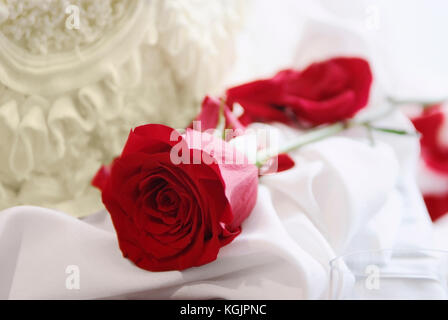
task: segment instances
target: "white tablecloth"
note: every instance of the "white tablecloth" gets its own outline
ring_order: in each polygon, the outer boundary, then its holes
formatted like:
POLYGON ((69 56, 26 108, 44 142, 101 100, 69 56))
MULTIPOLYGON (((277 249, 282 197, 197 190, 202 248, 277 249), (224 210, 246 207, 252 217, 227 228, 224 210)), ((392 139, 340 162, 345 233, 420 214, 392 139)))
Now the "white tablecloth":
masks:
MULTIPOLYGON (((62 213, 42 208, 28 207, 11 208, 0 213, 0 298, 244 298, 325 298, 327 294, 329 261, 337 255, 354 250, 420 246, 431 247, 431 225, 411 171, 416 162, 417 138, 401 137, 387 144, 380 141, 386 136, 379 136, 374 148, 356 131, 349 136, 336 137, 309 146, 294 155, 296 166, 292 170, 261 178, 257 204, 251 216, 243 223, 243 233, 221 251, 217 260, 210 264, 180 272, 151 273, 138 268, 121 256, 108 213, 103 211, 83 220, 78 220, 62 213), (70 274, 70 265, 79 268, 80 289, 67 290, 66 282, 70 274)), ((287 136, 297 134, 289 130, 283 130, 287 136)))

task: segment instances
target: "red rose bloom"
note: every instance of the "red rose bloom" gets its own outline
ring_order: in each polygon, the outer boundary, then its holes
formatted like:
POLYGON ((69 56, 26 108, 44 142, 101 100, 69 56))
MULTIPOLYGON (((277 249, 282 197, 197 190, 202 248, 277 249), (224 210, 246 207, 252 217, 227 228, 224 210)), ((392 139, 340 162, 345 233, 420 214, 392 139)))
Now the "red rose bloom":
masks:
POLYGON ((233 240, 241 232, 241 224, 249 215, 255 204, 257 192, 258 176, 257 168, 251 164, 232 161, 237 151, 225 142, 210 135, 189 129, 183 137, 174 129, 161 125, 146 125, 137 128, 131 132, 121 156, 115 160, 110 169, 103 167, 92 182, 102 190, 102 199, 111 216, 117 234, 119 245, 123 255, 140 267, 152 271, 181 270, 191 267, 203 265, 216 259, 219 249, 233 240), (191 163, 185 163, 186 158, 191 163))
POLYGON ((372 74, 368 62, 359 58, 349 58, 341 57, 313 64, 301 72, 289 69, 280 72, 271 79, 256 81, 232 88, 227 91, 227 98, 230 105, 237 102, 245 109, 245 113, 240 120, 245 123, 256 121, 278 121, 290 124, 299 121, 317 125, 336 122, 350 118, 367 105, 372 81, 372 74))
POLYGON ((448 174, 448 146, 443 144, 441 131, 443 125, 447 125, 446 122, 447 120, 445 115, 442 111, 440 105, 436 105, 425 109, 421 115, 412 119, 412 121, 417 130, 421 133, 421 145, 422 157, 429 167, 443 174, 448 174))
MULTIPOLYGON (((431 169, 448 179, 448 147, 442 143, 442 127, 447 124, 447 120, 445 114, 443 113, 440 105, 436 105, 425 109, 421 115, 412 119, 411 120, 416 128, 421 134, 421 138, 420 142, 421 148, 421 155, 426 165, 431 169)), ((424 199, 432 220, 435 220, 442 216, 448 212, 448 192, 444 193, 436 194, 424 194, 424 199)))

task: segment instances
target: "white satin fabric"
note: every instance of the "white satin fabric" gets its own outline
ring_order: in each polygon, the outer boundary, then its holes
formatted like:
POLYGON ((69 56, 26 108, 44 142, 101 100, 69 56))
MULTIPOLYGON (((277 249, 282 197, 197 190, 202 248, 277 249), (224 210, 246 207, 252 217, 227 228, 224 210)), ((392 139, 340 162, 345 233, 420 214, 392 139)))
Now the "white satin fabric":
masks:
MULTIPOLYGON (((338 255, 358 250, 404 247, 417 248, 448 247, 448 239, 438 236, 444 232, 434 232, 416 183, 416 172, 419 150, 417 138, 384 134, 375 134, 375 146, 371 145, 362 130, 352 130, 339 136, 311 145, 293 154, 296 164, 293 170, 261 178, 257 204, 251 216, 244 222, 242 234, 221 250, 217 260, 207 265, 180 272, 151 273, 140 269, 121 256, 108 213, 103 211, 85 219, 77 219, 57 211, 34 207, 15 207, 0 212, 0 298, 85 299, 124 298, 153 299, 159 298, 296 299, 316 299, 328 297, 329 273, 329 261, 338 255), (80 288, 71 290, 66 287, 68 266, 78 266, 80 273, 80 288), (433 242, 434 233, 438 242, 433 242)), ((233 84, 273 73, 281 68, 339 53, 364 55, 373 60, 377 77, 376 88, 382 85, 388 90, 386 73, 377 71, 387 69, 378 53, 370 50, 372 41, 344 22, 349 22, 348 17, 332 11, 327 2, 284 0, 273 5, 272 1, 256 0, 245 30, 240 36, 238 60, 228 84, 233 84)), ((382 125, 397 128, 413 129, 410 123, 401 113, 395 113, 383 121, 382 125)), ((369 110, 381 107, 382 99, 379 90, 375 89, 369 110)), ((285 140, 299 133, 283 126, 278 126, 285 140)))
MULTIPOLYGON (((296 166, 292 170, 261 178, 257 204, 251 216, 244 222, 242 234, 233 242, 222 249, 217 260, 210 264, 180 272, 151 273, 138 268, 121 256, 108 213, 103 211, 81 221, 47 209, 32 207, 17 207, 3 211, 0 215, 0 298, 7 298, 196 298, 281 298, 294 299, 327 297, 329 261, 337 255, 356 249, 376 249, 401 245, 411 246, 430 245, 431 228, 412 174, 408 174, 415 165, 417 142, 416 138, 402 138, 394 144, 381 142, 382 136, 376 137, 376 145, 372 147, 360 132, 351 132, 349 136, 335 137, 309 146, 294 155, 296 166), (80 273, 80 290, 66 289, 66 268, 72 265, 78 266, 80 273)), ((286 139, 298 133, 279 125, 286 139)))

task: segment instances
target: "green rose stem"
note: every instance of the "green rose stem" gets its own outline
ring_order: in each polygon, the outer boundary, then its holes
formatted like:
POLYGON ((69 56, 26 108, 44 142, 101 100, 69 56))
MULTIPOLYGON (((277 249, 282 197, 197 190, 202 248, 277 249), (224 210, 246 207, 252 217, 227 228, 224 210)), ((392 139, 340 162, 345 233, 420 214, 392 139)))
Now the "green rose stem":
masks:
POLYGON ((369 133, 370 140, 373 141, 372 131, 376 131, 393 134, 402 135, 418 136, 418 134, 414 132, 410 132, 403 130, 398 130, 389 128, 377 127, 372 125, 371 120, 361 122, 351 121, 338 122, 334 124, 315 129, 308 132, 294 139, 288 143, 275 150, 268 150, 270 149, 261 150, 257 155, 256 166, 260 168, 270 159, 280 154, 287 153, 298 149, 306 145, 325 139, 350 128, 357 127, 363 127, 367 129, 369 133))
POLYGON ((322 128, 315 129, 305 134, 300 136, 286 144, 282 146, 274 151, 269 149, 261 150, 257 155, 256 166, 260 168, 271 158, 276 156, 279 154, 287 153, 298 149, 304 146, 309 144, 323 139, 334 135, 348 128, 346 123, 339 122, 322 128))
MULTIPOLYGON (((403 130, 373 126, 371 123, 385 117, 395 110, 396 107, 403 104, 407 104, 412 102, 399 101, 391 97, 387 98, 391 107, 386 110, 387 111, 368 120, 362 121, 351 120, 338 122, 333 124, 311 130, 286 144, 275 150, 271 150, 267 149, 257 152, 256 165, 259 169, 270 159, 273 157, 296 150, 304 146, 324 139, 330 137, 350 128, 357 127, 364 127, 367 131, 368 137, 372 146, 374 143, 373 131, 377 131, 392 134, 403 135, 418 136, 418 132, 410 132, 403 130)), ((224 111, 226 102, 225 99, 221 98, 217 124, 214 135, 225 140, 225 133, 226 121, 224 111)), ((433 103, 428 101, 425 105, 429 105, 433 103)))

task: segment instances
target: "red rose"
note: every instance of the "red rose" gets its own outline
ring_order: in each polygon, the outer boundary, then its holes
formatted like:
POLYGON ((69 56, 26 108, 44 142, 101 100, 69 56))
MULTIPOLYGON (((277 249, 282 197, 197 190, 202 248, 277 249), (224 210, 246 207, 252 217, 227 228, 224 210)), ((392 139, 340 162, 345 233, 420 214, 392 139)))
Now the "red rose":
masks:
POLYGON ((440 105, 435 105, 424 110, 422 114, 418 117, 411 119, 416 128, 421 134, 421 147, 422 157, 429 167, 443 174, 448 174, 448 144, 442 142, 442 127, 448 125, 445 113, 443 113, 440 105))
MULTIPOLYGON (((426 165, 432 170, 436 172, 441 176, 445 176, 448 180, 448 146, 442 142, 443 135, 442 128, 448 125, 447 120, 441 105, 436 105, 431 107, 425 108, 421 115, 411 119, 414 125, 421 135, 420 146, 421 144, 421 155, 426 165)), ((424 199, 432 220, 435 220, 447 213, 448 213, 448 191, 443 193, 433 194, 424 194, 424 199)))
POLYGON ((180 270, 205 264, 215 260, 220 248, 233 240, 241 232, 241 224, 248 216, 255 205, 258 183, 257 168, 246 161, 236 163, 232 158, 238 152, 227 143, 208 134, 188 129, 183 137, 174 129, 161 125, 146 125, 137 128, 131 132, 121 156, 115 160, 111 168, 101 169, 92 183, 102 189, 102 199, 111 216, 117 235, 120 248, 123 254, 141 268, 152 271, 180 270), (184 162, 190 160, 189 164, 184 162))
POLYGON ((290 124, 297 121, 301 121, 316 125, 341 121, 352 117, 367 104, 372 80, 372 74, 368 62, 359 58, 347 58, 341 57, 313 64, 301 72, 289 69, 280 72, 271 79, 260 80, 232 88, 227 91, 227 99, 230 106, 237 101, 246 111, 240 120, 244 123, 249 123, 255 121, 278 121, 290 124))

